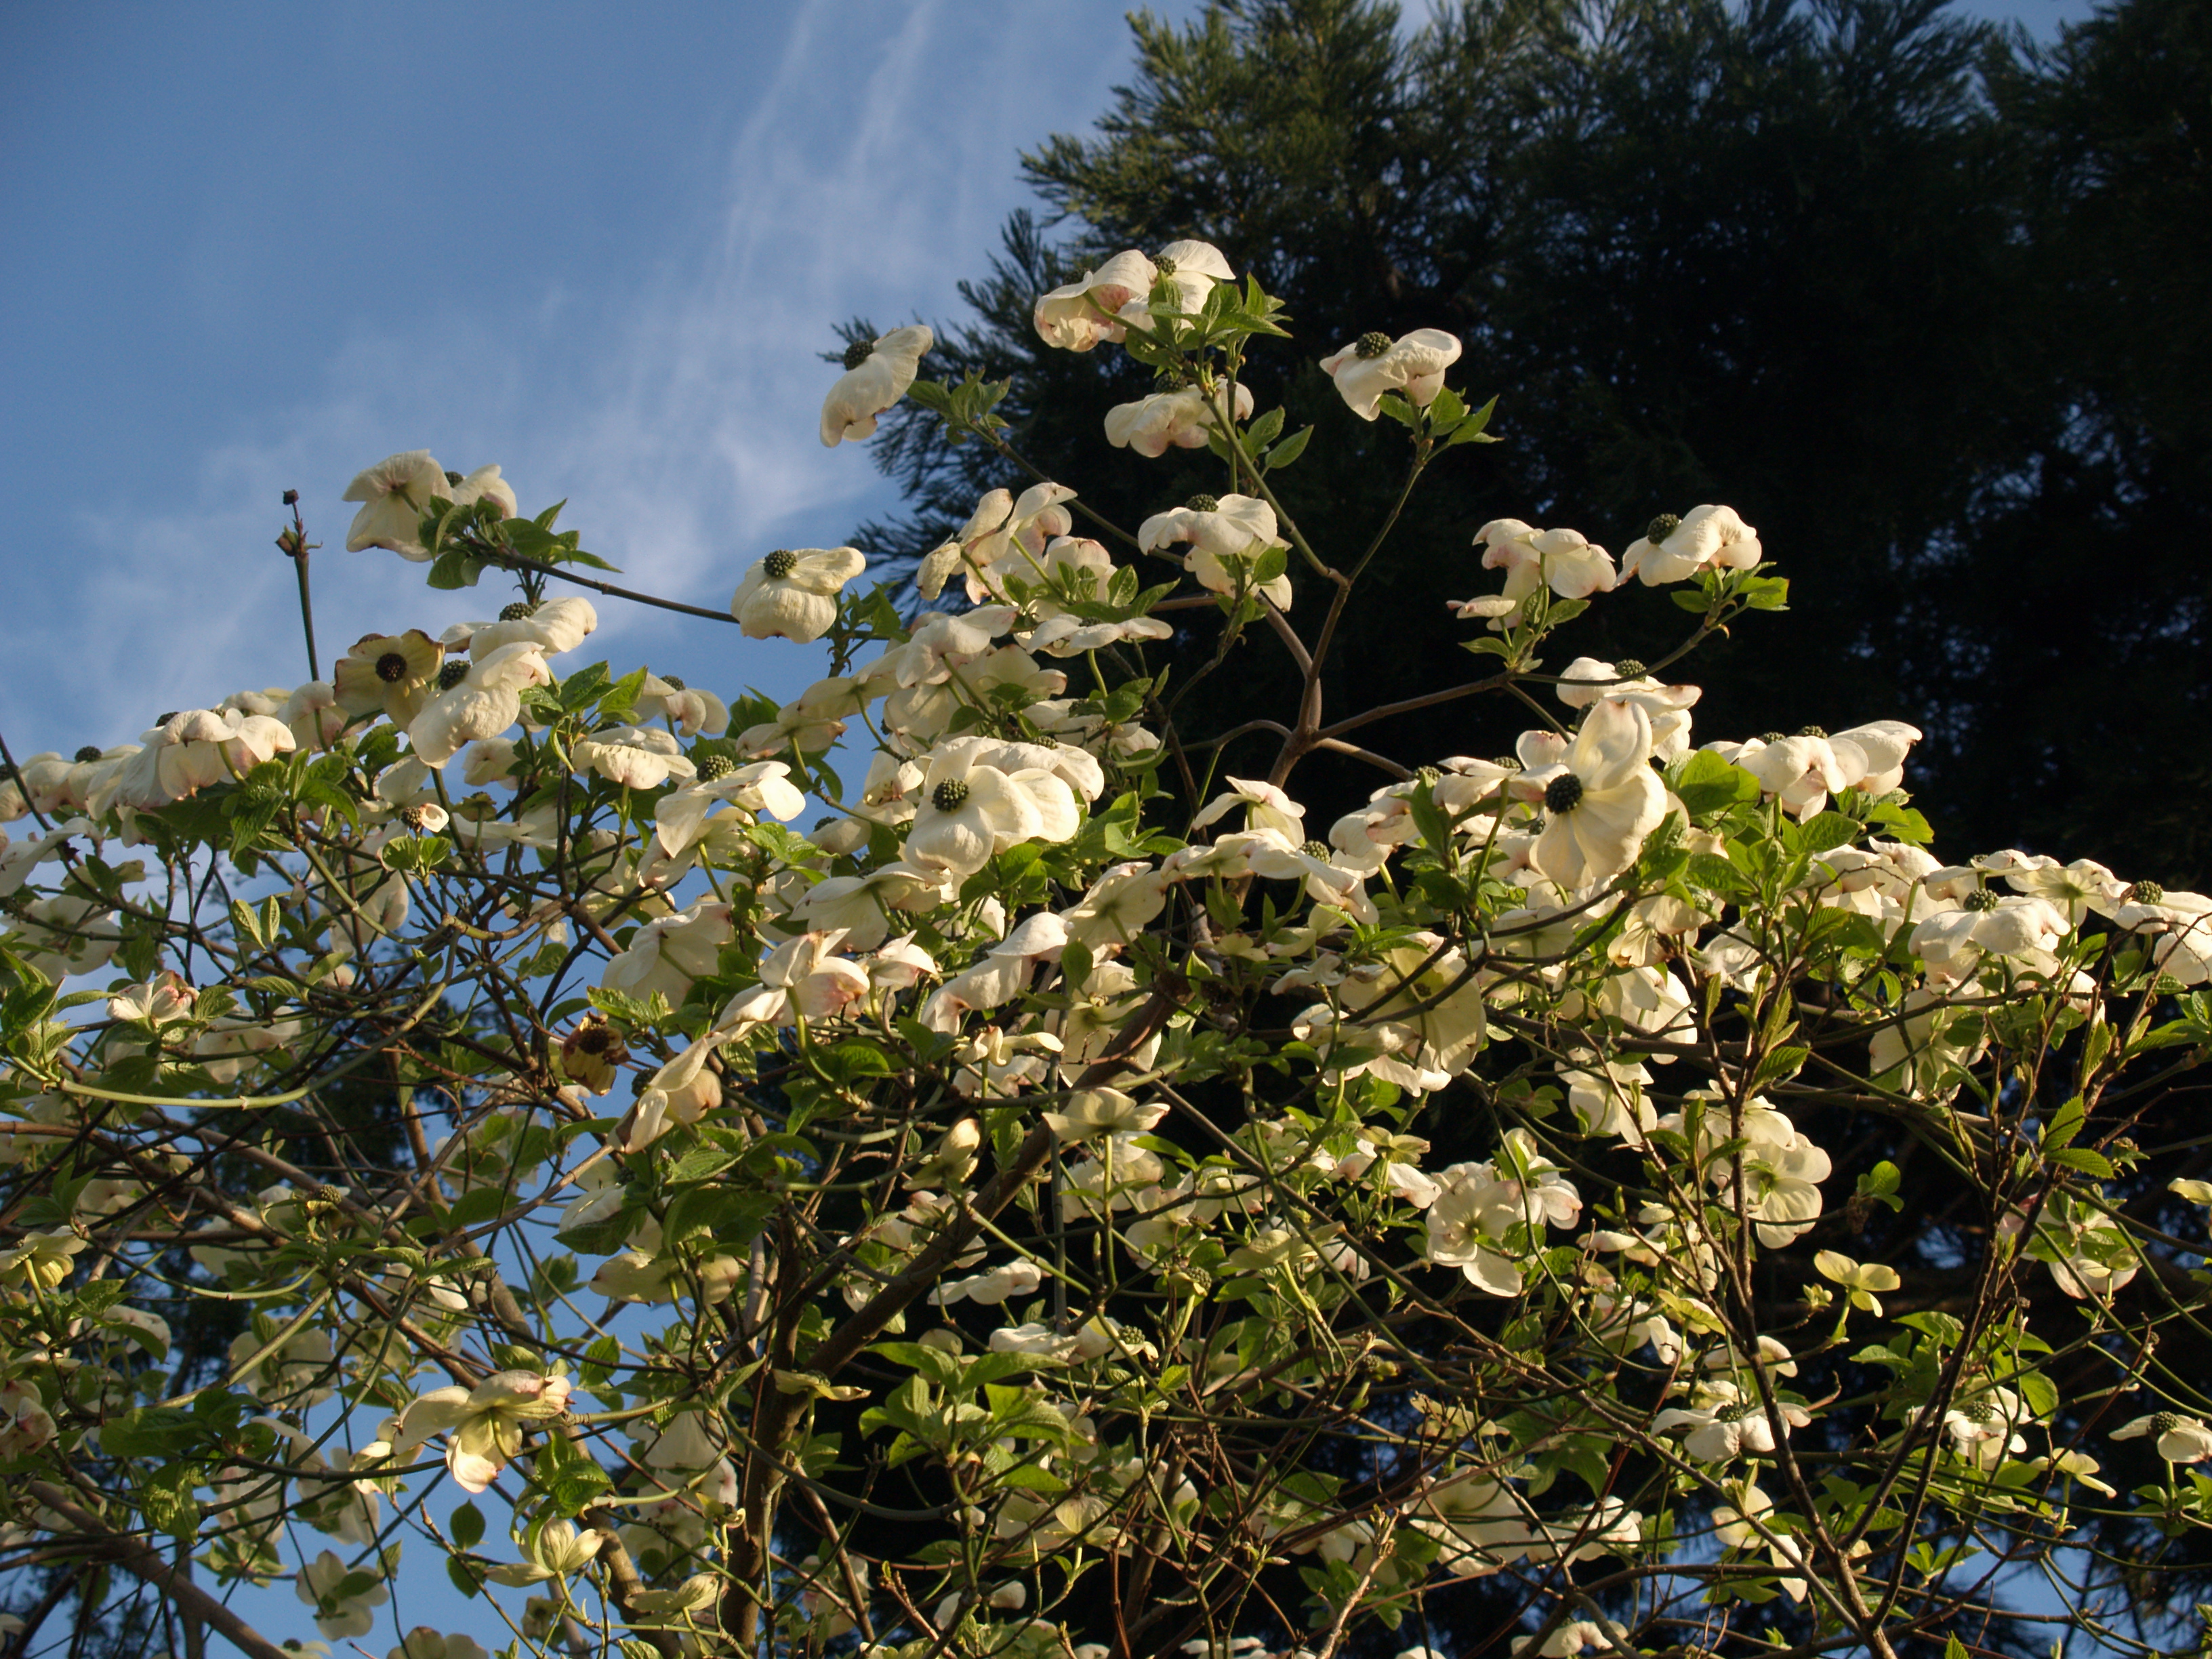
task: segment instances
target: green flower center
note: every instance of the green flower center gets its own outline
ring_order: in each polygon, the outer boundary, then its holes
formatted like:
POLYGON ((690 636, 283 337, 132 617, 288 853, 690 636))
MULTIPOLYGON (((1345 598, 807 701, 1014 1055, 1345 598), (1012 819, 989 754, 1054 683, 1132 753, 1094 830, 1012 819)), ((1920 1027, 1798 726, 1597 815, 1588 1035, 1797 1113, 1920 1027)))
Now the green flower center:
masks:
POLYGON ((441 690, 449 690, 460 684, 469 672, 470 665, 466 660, 457 659, 445 664, 441 669, 438 678, 438 684, 441 690))
POLYGON ((664 675, 659 678, 670 689, 680 692, 688 689, 685 682, 681 678, 673 675, 664 675))
POLYGON ((848 371, 859 368, 872 354, 875 348, 872 341, 857 338, 848 345, 842 356, 842 366, 848 371))
POLYGON ((165 712, 158 715, 154 722, 156 726, 165 726, 177 717, 178 711, 172 710, 165 712))
POLYGON ((464 476, 458 472, 449 470, 445 471, 443 476, 449 485, 459 486, 465 482, 464 476))
POLYGON ((96 746, 88 744, 80 747, 75 753, 74 759, 79 763, 96 761, 101 757, 102 750, 96 746))
POLYGON ((1155 268, 1160 276, 1172 276, 1177 269, 1176 263, 1172 257, 1163 254, 1154 258, 1155 268))
POLYGON ((1212 495, 1201 493, 1190 497, 1186 503, 1187 509, 1194 512, 1210 513, 1218 511, 1220 504, 1218 499, 1212 495))
POLYGON ((510 622, 526 619, 532 614, 533 607, 526 602, 518 600, 510 603, 502 607, 499 613, 499 621, 510 622))
POLYGON ((1825 729, 1818 726, 1808 725, 1801 728, 1798 735, 1803 738, 1826 739, 1829 735, 1825 729))
POLYGON ((698 764, 697 777, 703 782, 711 782, 730 775, 736 770, 734 762, 727 756, 717 754, 708 757, 698 764))
POLYGON ((1525 769, 1517 756, 1506 755, 1496 757, 1492 763, 1506 772, 1518 772, 1525 769))
POLYGON ((1582 779, 1571 773, 1566 773, 1554 779, 1547 786, 1543 799, 1547 809, 1554 814, 1564 814, 1575 809, 1582 801, 1586 792, 1582 779))
POLYGON ((1646 528, 1645 538, 1655 544, 1662 542, 1678 528, 1680 523, 1679 515, 1669 514, 1661 514, 1651 520, 1646 528))
POLYGON ((969 799, 970 787, 963 780, 947 780, 939 783, 932 793, 931 802, 937 811, 949 813, 957 810, 969 799))
POLYGON ((1646 672, 1646 665, 1640 660, 1633 659, 1621 659, 1613 665, 1613 677, 1619 679, 1630 679, 1643 676, 1646 672))
POLYGON ((388 684, 396 684, 406 677, 407 663, 405 657, 398 652, 388 652, 380 656, 375 665, 375 673, 380 679, 388 684))
POLYGON ((2133 883, 2127 890, 2125 896, 2129 902, 2142 904, 2156 904, 2161 902, 2166 893, 2162 884, 2154 881, 2142 880, 2133 883))
POLYGON ((1380 331, 1369 331, 1359 337, 1354 346, 1355 356, 1363 360, 1370 360, 1379 357, 1389 349, 1393 343, 1389 336, 1380 331))
POLYGON ((2152 1426, 2154 1432, 2161 1436, 2180 1426, 2183 1420, 2179 1414, 2170 1412, 2162 1412, 2154 1415, 2152 1420, 2152 1426))
POLYGON ((1979 888, 1966 895, 1961 902, 1967 911, 1976 913, 1989 913, 1998 908, 2000 901, 1999 895, 1987 888, 1979 888))
POLYGON ((1309 840, 1303 844, 1302 850, 1306 856, 1326 862, 1331 856, 1333 850, 1328 843, 1318 840, 1309 840))
POLYGON ((763 562, 765 574, 771 580, 782 580, 788 577, 795 571, 798 561, 796 555, 788 550, 778 549, 770 552, 763 562))

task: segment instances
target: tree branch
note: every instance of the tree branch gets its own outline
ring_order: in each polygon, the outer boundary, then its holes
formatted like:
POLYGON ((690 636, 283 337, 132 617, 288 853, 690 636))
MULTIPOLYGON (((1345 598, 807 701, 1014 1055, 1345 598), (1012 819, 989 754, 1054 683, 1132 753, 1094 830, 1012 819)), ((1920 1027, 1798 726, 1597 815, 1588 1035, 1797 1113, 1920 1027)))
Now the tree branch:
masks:
POLYGON ((173 1601, 181 1612, 222 1633, 251 1659, 297 1659, 257 1632, 231 1608, 180 1573, 143 1540, 114 1532, 58 1488, 46 1482, 33 1480, 26 1486, 33 1498, 76 1529, 92 1553, 116 1563, 173 1601))

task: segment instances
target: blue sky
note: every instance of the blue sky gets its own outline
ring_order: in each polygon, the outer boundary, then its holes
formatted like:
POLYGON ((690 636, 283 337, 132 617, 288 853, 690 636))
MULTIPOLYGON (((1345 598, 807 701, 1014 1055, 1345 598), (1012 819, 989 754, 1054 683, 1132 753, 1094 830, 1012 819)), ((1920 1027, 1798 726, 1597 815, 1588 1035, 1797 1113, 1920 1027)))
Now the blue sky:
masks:
MULTIPOLYGON (((569 497, 564 522, 647 589, 720 605, 748 562, 775 544, 833 544, 884 498, 864 452, 823 450, 814 432, 836 321, 861 313, 881 325, 957 313, 956 282, 977 270, 1019 188, 1017 152, 1054 129, 1086 125, 1128 60, 1121 7, 1105 0, 843 4, 647 7, 615 15, 580 4, 14 9, 0 66, 0 288, 9 308, 0 486, 17 506, 2 544, 0 725, 15 753, 131 738, 161 710, 306 678, 289 564, 272 549, 283 489, 298 487, 320 553, 313 565, 324 660, 363 632, 455 621, 483 607, 422 588, 420 571, 383 552, 343 553, 352 473, 394 450, 427 447, 449 468, 500 462, 529 510, 569 497)), ((804 685, 814 653, 691 624, 623 620, 606 647, 715 684, 804 685)))
MULTIPOLYGON (((0 21, 0 489, 9 505, 0 548, 0 727, 16 754, 131 738, 161 711, 306 678, 289 566, 273 549, 283 489, 298 488, 320 552, 313 568, 324 664, 357 635, 481 616, 507 596, 432 594, 394 555, 343 553, 348 479, 390 452, 427 446, 450 468, 500 462, 529 510, 568 496, 568 524, 646 589, 719 606, 749 561, 778 543, 820 545, 889 503, 863 451, 823 451, 814 432, 836 321, 956 318, 957 281, 981 271, 1006 212, 1025 201, 1016 157, 1052 131, 1086 128, 1129 62, 1119 0, 845 0, 786 5, 653 4, 615 9, 543 0, 521 4, 11 6, 0 21)), ((610 611, 596 645, 623 667, 641 659, 729 694, 750 682, 787 696, 811 679, 816 653, 722 629, 610 611)), ((437 1577, 410 1590, 405 1616, 498 1637, 437 1577)), ((1964 10, 2022 19, 2040 33, 2087 13, 2085 0, 1969 0, 1964 10)), ((252 1601, 272 1634, 309 1633, 304 1611, 282 1585, 252 1601)))

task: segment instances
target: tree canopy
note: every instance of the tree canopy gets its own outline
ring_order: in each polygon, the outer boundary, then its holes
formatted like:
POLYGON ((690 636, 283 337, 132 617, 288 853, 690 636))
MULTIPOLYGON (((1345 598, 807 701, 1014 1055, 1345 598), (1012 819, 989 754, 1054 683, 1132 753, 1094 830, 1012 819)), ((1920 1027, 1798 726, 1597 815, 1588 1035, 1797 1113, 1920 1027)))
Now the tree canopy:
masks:
MULTIPOLYGON (((1450 456, 1373 573, 1397 601, 1344 629, 1339 666, 1378 692, 1448 673, 1455 648, 1443 602, 1473 592, 1473 532, 1499 515, 1575 525, 1617 550, 1657 514, 1724 498, 1790 555, 1791 613, 1759 638, 1726 645, 1715 717, 1793 729, 1820 714, 1894 713, 1929 732, 1923 802, 1978 842, 2054 850, 2094 828, 2100 847, 2191 881, 2212 869, 2212 685, 2208 687, 2205 418, 2207 28, 2201 7, 2143 0, 2103 13, 2045 50, 1925 0, 1659 3, 1460 3, 1420 29, 1367 0, 1282 0, 1213 8, 1187 26, 1134 17, 1135 70, 1091 136, 1054 136, 1024 161, 1047 214, 1017 213, 991 270, 964 290, 976 315, 949 341, 956 367, 1015 380, 1009 411, 1025 453, 1049 473, 1093 447, 1104 410, 1150 383, 1141 365, 1054 361, 1030 329, 1031 297, 1115 248, 1200 236, 1280 294, 1309 351, 1253 370, 1255 391, 1328 434, 1325 464, 1283 485, 1286 501, 1316 539, 1373 520, 1401 431, 1363 426, 1334 397, 1313 359, 1364 331, 1441 327, 1462 338, 1474 396, 1498 395, 1495 446, 1450 456)), ((1016 480, 998 457, 904 427, 883 456, 910 490, 913 519, 867 532, 917 554, 964 516, 977 487, 1016 480)), ((1425 750, 1484 752, 1502 739, 1452 714, 1408 718, 1407 738, 1425 750)), ((1127 520, 1158 480, 1133 456, 1087 495, 1106 517, 1127 520)), ((1213 700, 1224 731, 1282 687, 1257 663, 1213 700)), ((1612 620, 1591 619, 1573 643, 1603 656, 1620 637, 1612 620)))

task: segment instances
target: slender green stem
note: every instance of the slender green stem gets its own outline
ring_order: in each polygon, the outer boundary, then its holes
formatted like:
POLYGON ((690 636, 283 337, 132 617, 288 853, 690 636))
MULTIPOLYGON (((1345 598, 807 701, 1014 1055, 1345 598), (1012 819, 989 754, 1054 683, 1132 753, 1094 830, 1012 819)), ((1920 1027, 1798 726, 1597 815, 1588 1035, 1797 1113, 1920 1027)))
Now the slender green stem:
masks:
POLYGON ((292 510, 292 526, 277 537, 276 545, 295 563, 306 643, 309 659, 311 680, 319 680, 320 677, 314 634, 309 584, 308 560, 316 545, 307 542, 303 519, 299 508, 297 490, 287 489, 283 495, 283 504, 292 510))
POLYGON ((311 680, 319 680, 320 677, 313 619, 309 579, 309 564, 307 553, 304 550, 294 559, 298 585, 300 603, 307 654, 309 658, 311 680))

